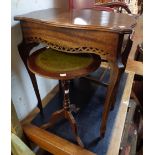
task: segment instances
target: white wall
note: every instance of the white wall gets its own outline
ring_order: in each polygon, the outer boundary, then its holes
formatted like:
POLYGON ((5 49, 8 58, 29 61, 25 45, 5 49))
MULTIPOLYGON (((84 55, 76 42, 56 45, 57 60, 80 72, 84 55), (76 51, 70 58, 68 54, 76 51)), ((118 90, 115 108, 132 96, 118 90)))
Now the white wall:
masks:
MULTIPOLYGON (((11 22, 11 51, 11 94, 13 103, 15 106, 17 113, 18 116, 20 120, 24 118, 35 108, 37 104, 37 100, 31 83, 30 79, 22 61, 18 54, 17 45, 21 42, 22 38, 22 36, 19 22, 13 20, 14 16, 22 14, 36 10, 38 10, 56 7, 64 7, 68 6, 67 4, 67 0, 16 0, 11 0, 11 13, 12 11, 11 17, 12 15, 11 22)), ((37 80, 41 97, 41 98, 45 97, 50 90, 57 84, 57 80, 49 80, 37 76, 37 80)))

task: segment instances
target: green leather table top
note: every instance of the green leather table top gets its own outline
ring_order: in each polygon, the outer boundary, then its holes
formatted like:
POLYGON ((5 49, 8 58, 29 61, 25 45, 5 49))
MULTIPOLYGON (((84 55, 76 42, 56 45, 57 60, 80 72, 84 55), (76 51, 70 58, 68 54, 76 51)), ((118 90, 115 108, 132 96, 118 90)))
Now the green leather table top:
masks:
POLYGON ((45 50, 47 51, 42 52, 37 56, 35 61, 36 65, 37 65, 44 70, 46 70, 52 72, 63 72, 75 70, 86 67, 87 66, 93 62, 93 57, 89 54, 82 54, 84 55, 79 54, 75 54, 60 52, 49 48, 49 49, 45 50))
POLYGON ((60 74, 67 74, 66 76, 66 80, 68 75, 68 77, 77 77, 88 74, 93 71, 97 69, 100 65, 101 62, 100 57, 94 54, 84 53, 67 53, 54 50, 50 48, 44 48, 35 52, 29 57, 28 62, 29 69, 33 72, 37 74, 51 78, 53 77, 54 78, 59 79, 60 74))

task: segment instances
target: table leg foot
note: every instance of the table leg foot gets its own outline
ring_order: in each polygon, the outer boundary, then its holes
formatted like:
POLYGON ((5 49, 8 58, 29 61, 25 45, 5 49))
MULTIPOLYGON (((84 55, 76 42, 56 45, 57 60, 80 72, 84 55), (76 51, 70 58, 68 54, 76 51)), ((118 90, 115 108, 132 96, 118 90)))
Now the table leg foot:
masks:
POLYGON ((84 147, 84 145, 79 136, 76 137, 76 138, 78 145, 82 147, 83 149, 84 147))

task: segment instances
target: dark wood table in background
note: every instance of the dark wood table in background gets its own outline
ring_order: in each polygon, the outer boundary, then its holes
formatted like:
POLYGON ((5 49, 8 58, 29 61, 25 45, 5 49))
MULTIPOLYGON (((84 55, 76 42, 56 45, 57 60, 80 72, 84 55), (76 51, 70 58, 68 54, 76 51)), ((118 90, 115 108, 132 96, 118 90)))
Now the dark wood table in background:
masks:
POLYGON ((15 17, 15 20, 19 20, 21 25, 23 35, 23 39, 22 43, 18 47, 19 53, 24 63, 29 74, 38 100, 38 106, 42 113, 42 107, 41 100, 35 76, 27 67, 27 59, 29 55, 32 48, 36 46, 40 43, 43 43, 52 48, 60 51, 74 53, 80 52, 95 53, 99 55, 110 64, 111 69, 110 72, 110 79, 108 87, 107 92, 106 98, 104 102, 104 106, 102 118, 100 134, 104 135, 106 128, 106 124, 108 116, 111 106, 114 102, 118 84, 120 80, 121 75, 124 70, 126 65, 127 59, 132 43, 131 39, 132 31, 136 23, 136 20, 134 16, 125 14, 113 13, 102 11, 97 11, 90 9, 75 10, 69 9, 49 9, 45 10, 38 11, 15 17), (126 37, 124 36, 128 36, 126 41, 126 37))

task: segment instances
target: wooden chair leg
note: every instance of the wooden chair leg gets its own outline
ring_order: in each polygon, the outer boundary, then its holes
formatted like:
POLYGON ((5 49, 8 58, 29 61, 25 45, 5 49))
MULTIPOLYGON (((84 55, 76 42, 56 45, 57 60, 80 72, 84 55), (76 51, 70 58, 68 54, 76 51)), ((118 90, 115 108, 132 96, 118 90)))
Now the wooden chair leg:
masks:
POLYGON ((42 129, 46 129, 53 126, 59 119, 64 118, 65 114, 64 113, 64 109, 61 109, 61 110, 54 112, 51 116, 48 123, 42 125, 41 127, 42 129))
POLYGON ((123 70, 123 65, 113 64, 111 62, 110 66, 111 64, 110 80, 109 85, 107 89, 107 93, 106 98, 104 103, 104 107, 102 115, 102 118, 100 130, 100 136, 103 137, 105 133, 106 129, 107 119, 108 119, 108 115, 110 111, 111 106, 114 99, 113 97, 115 97, 118 83, 120 79, 121 74, 123 70))
POLYGON ((82 147, 84 147, 84 145, 81 140, 78 134, 78 131, 76 122, 71 112, 69 111, 67 111, 66 114, 66 119, 69 121, 72 128, 72 130, 76 138, 78 144, 82 147))

